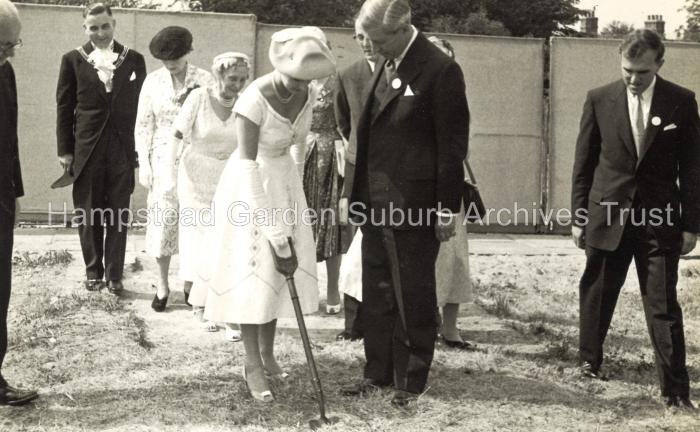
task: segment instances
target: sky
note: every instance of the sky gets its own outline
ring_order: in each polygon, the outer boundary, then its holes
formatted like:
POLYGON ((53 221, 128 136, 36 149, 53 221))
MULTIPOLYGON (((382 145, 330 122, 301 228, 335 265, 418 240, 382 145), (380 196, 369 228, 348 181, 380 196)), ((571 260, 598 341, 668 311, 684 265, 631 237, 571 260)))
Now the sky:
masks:
POLYGON ((632 25, 636 28, 643 28, 647 15, 656 14, 663 15, 664 21, 666 21, 666 35, 669 39, 676 37, 675 32, 677 28, 685 23, 686 15, 684 11, 679 11, 683 6, 686 0, 580 0, 578 7, 584 9, 590 9, 597 4, 596 15, 599 19, 599 30, 601 30, 610 22, 614 20, 622 21, 632 25))

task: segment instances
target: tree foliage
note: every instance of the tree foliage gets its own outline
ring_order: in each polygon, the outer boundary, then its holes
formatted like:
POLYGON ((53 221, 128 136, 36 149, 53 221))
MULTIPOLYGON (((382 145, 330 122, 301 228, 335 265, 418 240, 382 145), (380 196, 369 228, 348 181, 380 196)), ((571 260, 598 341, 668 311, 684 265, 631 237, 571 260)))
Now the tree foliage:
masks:
MULTIPOLYGON (((580 0, 411 0, 413 24, 423 31, 435 31, 455 33, 526 36, 545 37, 550 36, 553 31, 576 22, 580 11, 576 6, 580 0)), ((364 0, 195 0, 191 2, 196 10, 216 12, 243 13, 255 14, 260 22, 287 25, 351 26, 355 15, 362 4, 364 0)))
POLYGON ((429 31, 435 32, 464 34, 502 36, 509 36, 510 32, 504 27, 503 23, 489 19, 485 11, 480 11, 469 14, 466 18, 459 18, 447 15, 434 18, 430 21, 429 31))
POLYGON ((616 20, 612 21, 600 31, 600 36, 604 38, 617 39, 621 39, 629 33, 634 30, 634 26, 630 24, 621 21, 616 20))
POLYGON ((349 26, 353 24, 354 15, 360 8, 363 0, 198 0, 199 6, 198 10, 215 12, 254 14, 259 22, 271 24, 329 26, 349 26))
POLYGON ((677 37, 683 40, 687 41, 700 42, 700 0, 686 0, 685 4, 683 8, 687 15, 685 25, 681 26, 677 31, 677 37))
MULTIPOLYGON (((13 0, 14 2, 19 3, 41 4, 71 6, 86 6, 96 2, 97 0, 92 1, 90 0, 13 0)), ((141 0, 101 0, 101 2, 115 8, 155 8, 151 4, 146 4, 141 0)))
MULTIPOLYGON (((559 32, 568 30, 567 26, 576 22, 580 11, 576 6, 580 0, 410 0, 412 11, 412 22, 422 31, 470 34, 548 37, 555 31, 559 32)), ((350 27, 364 0, 186 0, 192 10, 212 12, 254 14, 259 22, 286 25, 342 26, 350 27)), ((160 0, 104 0, 113 7, 160 8, 160 0)), ((97 0, 16 0, 17 2, 82 6, 97 0)))
POLYGON ((555 31, 573 24, 577 21, 581 10, 576 7, 580 0, 533 0, 529 1, 515 0, 484 0, 483 3, 489 18, 503 23, 513 36, 549 37, 555 31))

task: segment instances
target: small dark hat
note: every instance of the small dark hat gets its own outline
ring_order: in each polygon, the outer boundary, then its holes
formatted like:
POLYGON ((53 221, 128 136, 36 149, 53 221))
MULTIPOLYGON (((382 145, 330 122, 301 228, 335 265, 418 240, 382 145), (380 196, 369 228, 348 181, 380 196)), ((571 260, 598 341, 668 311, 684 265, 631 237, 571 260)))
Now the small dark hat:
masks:
POLYGON ((189 30, 183 27, 175 26, 170 26, 161 30, 154 36, 149 45, 149 49, 154 58, 161 60, 173 60, 178 59, 191 51, 193 37, 189 30))

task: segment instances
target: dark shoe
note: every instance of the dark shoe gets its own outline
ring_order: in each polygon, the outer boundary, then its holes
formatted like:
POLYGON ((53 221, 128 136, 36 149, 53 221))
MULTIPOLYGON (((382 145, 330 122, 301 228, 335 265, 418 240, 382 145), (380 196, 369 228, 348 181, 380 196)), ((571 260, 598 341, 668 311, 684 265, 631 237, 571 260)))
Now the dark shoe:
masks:
POLYGON ((336 335, 336 341, 354 341, 362 339, 362 337, 358 334, 346 331, 342 331, 336 335))
POLYGON ((398 408, 405 408, 412 403, 416 402, 418 398, 418 394, 416 394, 401 390, 395 390, 394 396, 391 401, 392 405, 398 408))
POLYGON ((123 287, 123 283, 119 280, 110 280, 108 284, 108 291, 113 294, 117 295, 121 294, 124 288, 123 287))
POLYGON ((103 281, 100 279, 89 279, 84 282, 84 285, 87 291, 98 291, 102 289, 103 285, 103 281))
POLYGON ((168 299, 168 295, 162 299, 158 298, 157 292, 154 296, 151 306, 154 311, 158 312, 162 312, 165 310, 167 303, 168 299))
POLYGON ((696 408, 687 396, 674 396, 676 395, 666 397, 665 404, 667 409, 671 410, 686 411, 692 412, 696 411, 696 408))
POLYGON ((25 390, 18 389, 7 385, 0 388, 0 405, 18 406, 23 405, 37 398, 39 394, 35 391, 25 390))
POLYGON ((340 393, 345 396, 366 396, 381 390, 381 388, 389 386, 391 384, 382 383, 372 379, 365 378, 361 381, 341 388, 340 393))
POLYGON ((461 350, 470 351, 476 350, 476 344, 468 341, 454 341, 446 339, 444 336, 440 336, 442 341, 447 347, 454 348, 461 350))
POLYGON ((584 362, 580 369, 579 369, 582 377, 590 379, 595 379, 603 381, 607 381, 608 377, 600 371, 600 368, 595 367, 589 362, 584 362))

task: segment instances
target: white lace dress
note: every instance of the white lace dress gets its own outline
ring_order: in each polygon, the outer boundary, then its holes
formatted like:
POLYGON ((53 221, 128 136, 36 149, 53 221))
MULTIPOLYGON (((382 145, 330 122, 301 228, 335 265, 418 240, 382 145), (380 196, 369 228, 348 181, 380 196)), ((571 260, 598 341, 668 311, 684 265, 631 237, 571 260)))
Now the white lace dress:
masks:
MULTIPOLYGON (((215 222, 212 218, 213 214, 211 203, 226 162, 237 146, 234 117, 233 113, 225 120, 221 120, 216 114, 211 104, 209 88, 201 88, 193 91, 187 99, 174 123, 174 127, 183 134, 185 146, 180 158, 177 186, 180 209, 179 241, 180 257, 180 279, 195 282, 197 275, 197 267, 202 252, 206 249, 205 238, 207 232, 215 222)), ((193 305, 199 304, 190 300, 193 305)))
POLYGON ((173 140, 172 124, 187 97, 195 88, 207 86, 213 80, 210 73, 193 65, 188 64, 183 87, 176 92, 173 87, 171 75, 167 69, 161 68, 147 75, 140 93, 137 117, 135 125, 135 143, 140 162, 149 164, 152 171, 152 185, 148 192, 147 201, 148 215, 145 240, 146 253, 152 257, 172 256, 178 253, 178 220, 177 216, 178 202, 176 192, 166 190, 166 176, 175 177, 177 168, 171 159, 173 140))
MULTIPOLYGON (((212 321, 247 324, 263 324, 280 317, 294 317, 294 312, 285 278, 274 267, 271 248, 259 225, 251 220, 255 210, 250 191, 244 188, 236 170, 239 163, 237 151, 232 156, 223 172, 214 200, 216 223, 207 244, 207 254, 203 255, 201 278, 208 283, 204 318, 212 321)), ((293 240, 299 264, 294 279, 303 313, 312 313, 318 310, 318 290, 316 272, 316 250, 310 225, 301 221, 307 206, 298 167, 290 153, 290 147, 303 148, 312 120, 312 103, 316 96, 310 88, 307 102, 293 123, 278 114, 259 91, 258 82, 253 82, 240 96, 234 108, 234 114, 244 116, 260 127, 257 158, 264 191, 270 205, 278 213, 277 225, 293 240)))

